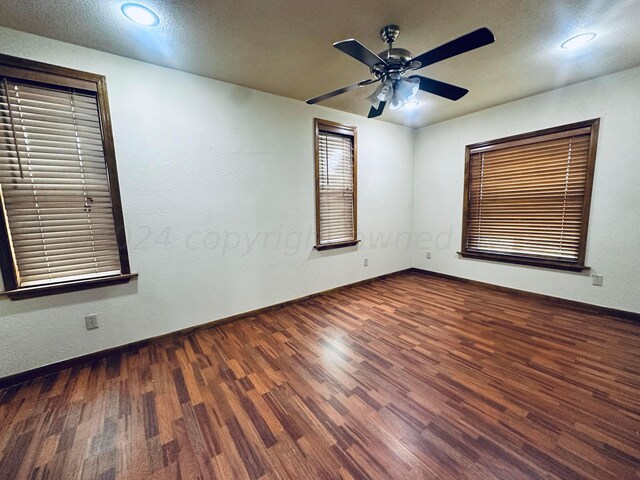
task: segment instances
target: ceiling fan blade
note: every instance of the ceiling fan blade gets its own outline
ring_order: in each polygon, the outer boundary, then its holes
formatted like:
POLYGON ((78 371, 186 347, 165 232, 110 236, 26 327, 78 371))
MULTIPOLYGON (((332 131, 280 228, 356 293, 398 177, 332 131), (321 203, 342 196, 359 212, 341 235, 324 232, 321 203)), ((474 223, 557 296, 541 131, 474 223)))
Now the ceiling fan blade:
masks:
POLYGON ((420 80, 419 86, 420 90, 430 93, 452 100, 458 100, 468 93, 468 90, 457 86, 417 75, 415 75, 408 78, 416 78, 420 80))
POLYGON ((377 109, 372 106, 368 115, 368 118, 374 118, 379 116, 382 114, 385 107, 386 103, 385 101, 381 101, 378 108, 377 109))
POLYGON ((380 64, 386 64, 386 62, 376 54, 370 50, 360 42, 354 39, 348 39, 333 44, 334 47, 347 54, 371 68, 375 65, 380 64))
POLYGON ((307 100, 306 103, 309 104, 315 104, 325 100, 341 94, 358 88, 364 86, 374 83, 378 81, 378 79, 368 79, 342 88, 341 88, 307 100))
POLYGON ((440 46, 434 49, 424 53, 414 58, 413 61, 418 61, 421 65, 417 68, 422 68, 435 63, 452 57, 478 48, 493 43, 495 40, 493 33, 488 28, 483 27, 440 46))

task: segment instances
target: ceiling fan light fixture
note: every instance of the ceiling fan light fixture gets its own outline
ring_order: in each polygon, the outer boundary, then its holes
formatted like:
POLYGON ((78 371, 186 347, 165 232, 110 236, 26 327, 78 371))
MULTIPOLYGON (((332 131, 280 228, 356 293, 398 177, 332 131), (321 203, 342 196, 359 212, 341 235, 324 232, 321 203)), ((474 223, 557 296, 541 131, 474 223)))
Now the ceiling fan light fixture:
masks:
POLYGON ((393 84, 390 80, 386 80, 379 85, 373 93, 367 99, 375 109, 379 107, 380 102, 386 102, 392 99, 394 93, 393 84))
POLYGON ((414 98, 418 92, 419 90, 420 84, 420 80, 417 78, 413 78, 404 80, 402 80, 411 86, 407 85, 408 89, 410 86, 410 92, 406 99, 408 101, 414 98))
POLYGON ((408 79, 400 79, 396 84, 394 94, 389 107, 392 110, 396 110, 401 108, 408 102, 414 98, 418 92, 420 83, 418 78, 410 78, 408 79))
POLYGON ((398 110, 402 108, 403 107, 405 103, 402 99, 397 96, 394 95, 394 96, 389 105, 389 109, 392 111, 398 110))

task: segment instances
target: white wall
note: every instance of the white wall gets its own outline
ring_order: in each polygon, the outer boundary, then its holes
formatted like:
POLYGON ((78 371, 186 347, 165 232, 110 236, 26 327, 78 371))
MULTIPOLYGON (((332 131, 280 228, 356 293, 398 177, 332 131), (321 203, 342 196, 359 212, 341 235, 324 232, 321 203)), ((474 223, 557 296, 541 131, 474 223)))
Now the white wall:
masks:
POLYGON ((634 69, 493 108, 416 131, 304 103, 11 30, 0 28, 0 52, 107 75, 123 205, 132 267, 141 277, 130 284, 20 301, 0 300, 0 377, 80 355, 143 339, 412 266, 525 290, 632 311, 640 312, 640 256, 636 250, 639 242, 640 127, 640 69, 634 69), (592 118, 602 117, 586 260, 594 272, 605 274, 604 287, 593 287, 588 275, 458 258, 460 244, 465 144, 592 118), (312 118, 317 117, 359 126, 359 227, 363 241, 359 248, 314 252, 314 223, 312 118), (84 329, 84 315, 98 313, 100 329, 88 332, 84 329), (364 257, 369 258, 369 268, 361 265, 364 257), (433 259, 424 259, 428 249, 433 259))
POLYGON ((640 67, 499 106, 418 130, 415 147, 414 214, 414 234, 423 240, 414 249, 414 266, 425 269, 504 286, 640 313, 640 106, 640 67), (456 252, 460 251, 464 178, 465 145, 588 119, 601 117, 586 259, 592 273, 604 273, 604 287, 592 286, 589 272, 576 274, 546 269, 459 258, 456 252), (427 242, 429 234, 434 239, 440 233, 439 242, 427 242), (427 250, 433 252, 431 261, 424 258, 427 250))
POLYGON ((296 101, 27 34, 0 28, 0 52, 106 75, 110 99, 122 199, 132 268, 141 277, 130 284, 20 301, 0 300, 0 377, 80 355, 181 329, 411 266, 411 248, 407 245, 372 245, 371 235, 381 235, 385 241, 401 232, 411 233, 413 196, 413 130, 296 101), (315 116, 359 127, 358 218, 363 241, 359 247, 318 253, 312 249, 314 242, 313 120, 315 116), (84 315, 97 313, 101 328, 89 332, 84 329, 84 315), (363 268, 363 257, 369 258, 369 267, 363 268))

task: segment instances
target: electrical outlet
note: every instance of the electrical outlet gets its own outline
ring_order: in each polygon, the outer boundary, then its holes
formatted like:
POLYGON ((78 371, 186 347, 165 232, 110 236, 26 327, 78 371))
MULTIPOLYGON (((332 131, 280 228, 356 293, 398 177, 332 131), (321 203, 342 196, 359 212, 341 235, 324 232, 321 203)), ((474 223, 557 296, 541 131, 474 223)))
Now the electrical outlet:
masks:
POLYGON ((592 277, 592 282, 594 286, 602 286, 603 284, 603 275, 601 274, 593 274, 592 277))
POLYGON ((364 267, 368 267, 368 258, 364 258, 364 259, 363 263, 364 267))
POLYGON ((429 251, 427 251, 425 255, 426 259, 431 259, 431 252, 429 251))
POLYGON ((86 315, 85 317, 86 329, 89 330, 98 328, 98 322, 97 315, 93 314, 94 315, 86 315))

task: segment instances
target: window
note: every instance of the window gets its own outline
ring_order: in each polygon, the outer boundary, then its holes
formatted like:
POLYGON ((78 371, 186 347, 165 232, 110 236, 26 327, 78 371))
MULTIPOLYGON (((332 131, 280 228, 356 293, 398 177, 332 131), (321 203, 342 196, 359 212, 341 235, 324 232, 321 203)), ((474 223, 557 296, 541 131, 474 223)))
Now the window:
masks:
POLYGON ((2 218, 0 222, 0 264, 6 294, 14 298, 99 285, 116 281, 127 281, 131 276, 129 266, 110 125, 104 77, 0 55, 0 194, 2 218))
POLYGON ((462 256, 573 270, 584 270, 586 241, 599 121, 596 119, 483 143, 467 146, 463 224, 462 256))
POLYGON ((356 245, 357 219, 356 185, 357 181, 356 138, 356 128, 316 119, 315 124, 315 169, 316 191, 316 249, 320 250, 332 248, 356 245))

